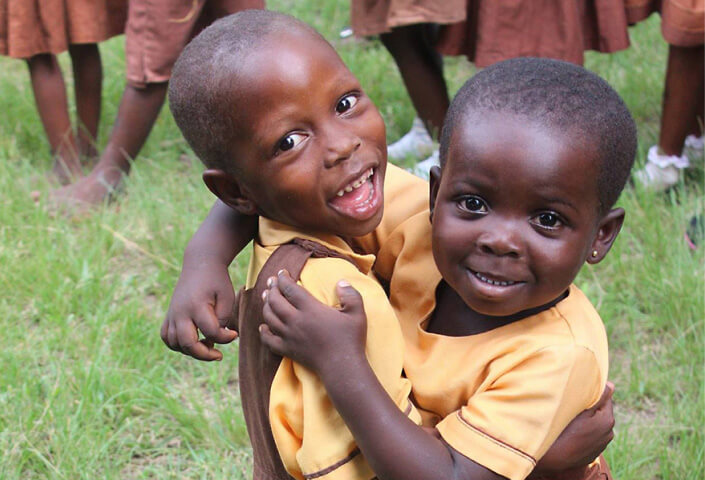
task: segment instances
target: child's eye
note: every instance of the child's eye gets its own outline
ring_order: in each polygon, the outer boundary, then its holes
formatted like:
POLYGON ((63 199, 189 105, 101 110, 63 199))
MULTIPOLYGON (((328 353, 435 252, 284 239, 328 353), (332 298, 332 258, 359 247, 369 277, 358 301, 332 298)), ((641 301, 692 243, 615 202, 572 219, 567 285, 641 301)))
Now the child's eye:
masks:
POLYGON ((486 213, 488 210, 486 203, 479 197, 472 196, 470 197, 466 197, 460 200, 460 207, 464 210, 475 213, 486 213))
POLYGON ((277 151, 287 151, 292 149, 302 142, 305 137, 303 134, 292 133, 286 136, 279 142, 278 146, 277 151))
POLYGON ((544 212, 535 216, 532 220, 532 222, 541 227, 550 229, 554 229, 558 228, 563 225, 563 223, 558 215, 552 212, 544 212))
POLYGON ((344 97, 340 100, 336 106, 336 112, 340 114, 344 113, 352 108, 356 105, 358 101, 358 96, 350 94, 344 97))

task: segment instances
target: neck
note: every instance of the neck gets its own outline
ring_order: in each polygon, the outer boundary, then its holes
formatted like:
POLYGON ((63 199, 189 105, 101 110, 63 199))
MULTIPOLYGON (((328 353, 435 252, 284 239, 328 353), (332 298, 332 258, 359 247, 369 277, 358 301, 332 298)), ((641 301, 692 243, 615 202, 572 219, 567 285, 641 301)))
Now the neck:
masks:
POLYGON ((568 295, 568 290, 553 300, 540 306, 528 309, 506 316, 495 316, 483 314, 470 308, 455 291, 442 280, 436 291, 436 307, 426 328, 427 332, 450 336, 463 336, 479 334, 520 320, 537 314, 554 306, 568 295))

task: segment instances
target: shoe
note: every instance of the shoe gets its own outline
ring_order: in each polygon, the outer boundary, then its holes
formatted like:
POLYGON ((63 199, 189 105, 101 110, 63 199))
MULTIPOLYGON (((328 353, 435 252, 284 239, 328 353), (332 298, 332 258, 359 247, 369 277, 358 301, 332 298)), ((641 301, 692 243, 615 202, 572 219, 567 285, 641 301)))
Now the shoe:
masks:
POLYGON ((684 145, 685 147, 684 152, 687 157, 693 162, 702 164, 704 156, 705 144, 703 137, 697 137, 693 135, 687 135, 684 145))
POLYGON ((664 192, 678 183, 680 176, 680 170, 688 167, 689 163, 688 159, 685 155, 677 156, 671 156, 659 153, 659 148, 655 145, 648 150, 647 162, 644 168, 634 173, 634 179, 646 189, 658 192, 664 192))
POLYGON ((429 157, 422 161, 418 163, 411 169, 411 173, 428 181, 431 167, 440 165, 439 160, 439 150, 435 149, 429 157))
POLYGON ((685 147, 694 150, 698 150, 702 151, 705 147, 705 142, 703 136, 697 137, 691 134, 687 136, 684 143, 685 147))
POLYGON ((388 146, 388 158, 391 160, 402 160, 410 156, 417 158, 422 158, 431 154, 436 147, 434 142, 429 134, 420 118, 416 117, 413 122, 410 131, 408 132, 398 140, 388 146))

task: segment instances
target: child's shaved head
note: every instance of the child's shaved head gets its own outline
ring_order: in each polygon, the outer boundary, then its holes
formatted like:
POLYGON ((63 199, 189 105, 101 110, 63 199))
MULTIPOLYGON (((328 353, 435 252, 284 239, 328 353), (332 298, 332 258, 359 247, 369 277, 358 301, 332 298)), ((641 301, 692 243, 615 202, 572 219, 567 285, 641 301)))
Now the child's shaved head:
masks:
POLYGON ((244 74, 254 74, 243 70, 247 58, 257 50, 272 33, 313 36, 325 41, 316 31, 304 23, 286 14, 265 10, 246 10, 216 21, 197 36, 186 46, 175 65, 169 85, 169 105, 176 122, 192 149, 207 167, 230 171, 238 168, 232 161, 232 141, 239 133, 240 121, 247 118, 247 97, 238 95, 238 80, 244 74))
POLYGON ((482 112, 502 112, 525 117, 529 121, 567 132, 575 137, 576 141, 594 147, 600 162, 597 185, 601 211, 607 211, 616 202, 628 178, 635 157, 637 140, 635 123, 625 104, 609 84, 598 76, 581 67, 563 61, 535 58, 519 58, 498 63, 478 73, 459 90, 449 109, 442 132, 440 157, 442 165, 446 161, 450 139, 459 124, 472 117, 472 121, 482 121, 482 112))

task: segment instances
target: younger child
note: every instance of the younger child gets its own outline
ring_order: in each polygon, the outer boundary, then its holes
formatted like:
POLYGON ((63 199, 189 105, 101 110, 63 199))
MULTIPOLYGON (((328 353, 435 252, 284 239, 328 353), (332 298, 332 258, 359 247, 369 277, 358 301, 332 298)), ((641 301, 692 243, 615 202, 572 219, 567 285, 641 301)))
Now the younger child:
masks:
MULTIPOLYGON (((364 354, 364 311, 359 297, 346 281, 338 286, 343 311, 321 306, 283 272, 272 282, 264 309, 266 324, 261 330, 262 341, 275 351, 309 367, 320 376, 330 396, 379 479, 466 478, 470 479, 525 478, 573 416, 597 402, 608 378, 607 340, 603 324, 588 300, 572 282, 584 262, 595 264, 602 260, 613 244, 624 220, 624 209, 613 207, 629 175, 636 149, 636 127, 625 105, 605 81, 582 68, 559 61, 526 58, 502 62, 479 73, 460 90, 450 108, 441 139, 442 168, 432 170, 430 212, 410 218, 392 235, 377 256, 377 273, 391 272, 390 297, 405 335, 405 373, 412 382, 414 398, 442 439, 427 434, 394 409, 371 371, 364 354), (429 275, 434 259, 438 270, 429 275)), ((606 464, 595 463, 586 475, 608 475, 606 464)))

